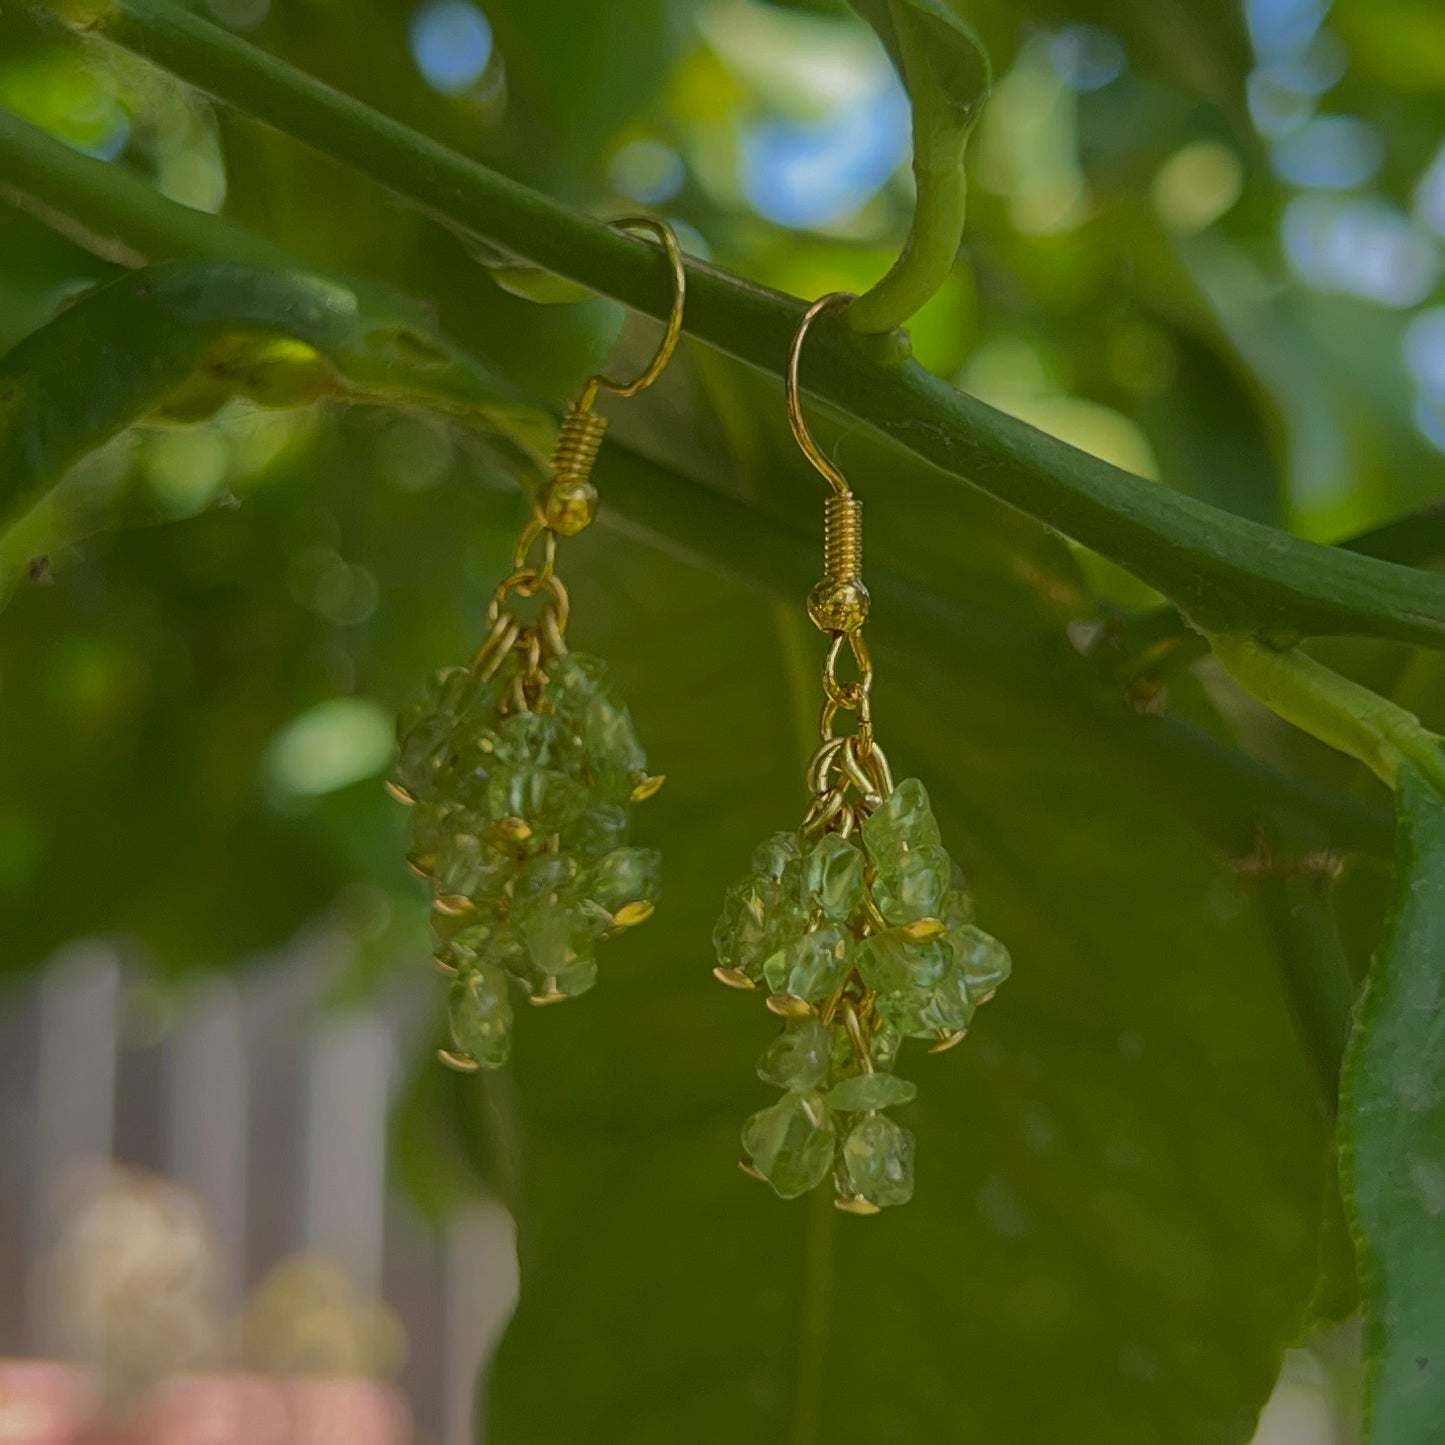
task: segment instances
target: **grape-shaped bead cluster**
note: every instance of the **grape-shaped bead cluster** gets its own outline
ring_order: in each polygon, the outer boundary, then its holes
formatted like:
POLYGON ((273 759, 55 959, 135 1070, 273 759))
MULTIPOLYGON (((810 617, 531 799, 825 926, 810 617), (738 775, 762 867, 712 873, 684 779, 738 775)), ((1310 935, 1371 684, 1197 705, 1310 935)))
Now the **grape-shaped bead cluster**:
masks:
POLYGON ((467 668, 439 672, 425 696, 400 715, 396 797, 410 803, 411 868, 431 886, 438 966, 453 976, 448 1015, 454 1047, 442 1060, 463 1069, 500 1067, 509 1055, 512 1024, 509 978, 538 1005, 581 994, 595 983, 598 940, 646 920, 654 910, 661 864, 657 850, 625 846, 631 804, 652 795, 663 780, 651 777, 628 710, 609 683, 605 665, 593 658, 569 653, 550 666, 531 707, 514 709, 520 660, 511 658, 485 682, 467 668))
POLYGON ((961 1039, 975 1011, 1010 973, 1008 950, 973 924, 973 909, 962 875, 943 847, 926 791, 917 779, 901 782, 861 823, 861 840, 833 830, 816 837, 782 832, 760 846, 752 860, 753 872, 730 888, 714 936, 720 979, 738 988, 768 987, 770 1008, 786 1017, 785 1029, 758 1061, 758 1076, 785 1091, 779 1101, 749 1118, 742 1134, 750 1169, 787 1199, 809 1191, 832 1172, 840 1207, 862 1213, 906 1202, 913 1192, 914 1138, 882 1110, 913 1099, 916 1086, 892 1072, 902 1038, 921 1038, 942 1049, 961 1039))

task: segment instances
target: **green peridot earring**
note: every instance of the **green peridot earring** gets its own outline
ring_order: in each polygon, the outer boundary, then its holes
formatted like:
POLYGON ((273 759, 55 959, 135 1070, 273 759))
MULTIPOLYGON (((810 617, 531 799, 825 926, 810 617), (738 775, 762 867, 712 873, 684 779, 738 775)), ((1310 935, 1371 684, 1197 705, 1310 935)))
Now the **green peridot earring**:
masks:
POLYGON ((784 1019, 784 1030, 758 1061, 758 1076, 785 1091, 779 1101, 749 1118, 743 1131, 744 1171, 767 1182, 784 1198, 799 1196, 833 1175, 838 1208, 865 1215, 909 1200, 914 1189, 914 1137, 883 1110, 912 1100, 917 1088, 892 1072, 903 1038, 927 1039, 937 1053, 961 1041, 974 1013, 1011 972, 1007 949, 977 927, 962 874, 944 849, 923 783, 909 778, 896 785, 874 733, 869 697, 873 670, 862 632, 870 600, 861 579, 861 506, 842 475, 812 440, 802 413, 798 377, 803 342, 815 318, 856 298, 833 292, 808 307, 792 343, 785 383, 793 437, 833 490, 826 507, 825 577, 809 596, 809 617, 830 639, 823 672, 822 739, 806 773, 813 801, 799 831, 775 834, 753 853, 752 872, 729 889, 714 936, 718 979, 736 989, 768 988, 768 1007, 784 1019), (840 679, 838 667, 846 645, 854 676, 840 679), (840 714, 854 714, 853 732, 835 733, 840 714))
POLYGON ((654 911, 661 863, 657 850, 626 846, 630 806, 654 795, 664 779, 650 775, 629 712, 613 688, 604 663, 566 650, 570 597, 555 569, 557 538, 579 534, 593 519, 598 495, 589 477, 607 425, 592 409, 600 390, 630 398, 654 382, 675 350, 681 328, 686 280, 676 236, 664 223, 637 217, 616 223, 625 231, 645 230, 657 238, 669 263, 675 299, 658 353, 643 375, 624 385, 596 375, 571 404, 560 428, 549 479, 514 549, 513 568, 490 599, 487 636, 470 666, 444 669, 398 720, 399 757, 390 793, 410 808, 411 870, 428 883, 432 895, 437 967, 452 978, 448 1014, 453 1047, 439 1052, 443 1062, 461 1071, 500 1067, 509 1056, 513 1019, 510 984, 540 1005, 581 994, 595 983, 597 942, 646 920, 654 911), (511 610, 513 598, 538 599, 534 618, 524 623, 511 610))

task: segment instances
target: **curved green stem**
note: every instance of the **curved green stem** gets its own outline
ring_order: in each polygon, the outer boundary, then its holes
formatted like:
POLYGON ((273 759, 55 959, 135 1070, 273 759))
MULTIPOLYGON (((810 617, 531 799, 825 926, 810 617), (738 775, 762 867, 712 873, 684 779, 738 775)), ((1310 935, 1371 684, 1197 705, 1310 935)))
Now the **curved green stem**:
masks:
POLYGON ((850 327, 863 334, 886 333, 903 324, 936 293, 952 270, 966 216, 966 184, 960 170, 936 179, 918 175, 918 189, 912 226, 899 257, 887 274, 844 312, 850 327))
POLYGON ((1401 765, 1407 761, 1445 790, 1445 752, 1438 737, 1425 728, 1414 714, 1330 669, 1298 648, 1276 649, 1247 634, 1206 634, 1216 657, 1236 681, 1277 714, 1323 742, 1367 765, 1388 786, 1394 789, 1401 765))
MULTIPOLYGON (((962 121, 934 79, 917 30, 909 23, 902 0, 891 0, 888 7, 900 65, 912 101, 913 166, 916 188, 915 208, 910 230, 899 256, 887 274, 845 312, 850 327, 863 334, 886 333, 903 324, 937 292, 953 269, 966 217, 967 182, 963 157, 972 117, 962 121)), ((985 63, 983 86, 986 90, 987 72, 985 63)))
MULTIPOLYGON (((941 470, 1019 508, 1123 566, 1168 597, 1202 626, 1221 632, 1256 630, 1277 634, 1357 633, 1445 647, 1445 578, 1298 540, 1127 473, 962 394, 912 363, 889 367, 868 362, 847 326, 824 321, 811 342, 806 382, 813 395, 876 427, 941 470)), ((652 249, 495 173, 312 79, 165 0, 114 0, 102 33, 222 99, 376 178, 426 209, 538 265, 657 317, 667 315, 670 288, 652 249)), ((780 377, 802 304, 696 261, 689 263, 688 331, 697 338, 780 377)))

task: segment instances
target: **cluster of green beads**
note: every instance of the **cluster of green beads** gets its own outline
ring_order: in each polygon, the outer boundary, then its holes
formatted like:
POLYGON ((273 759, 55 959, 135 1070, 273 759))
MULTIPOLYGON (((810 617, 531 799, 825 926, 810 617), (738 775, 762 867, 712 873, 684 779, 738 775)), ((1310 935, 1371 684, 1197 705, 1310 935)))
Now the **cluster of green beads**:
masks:
POLYGON ((729 890, 714 935, 720 979, 736 987, 767 986, 770 1006, 787 1019, 784 1030, 757 1063, 759 1077, 784 1091, 779 1101, 749 1118, 742 1134, 750 1168, 785 1198, 797 1197, 833 1175, 839 1206, 861 1213, 908 1202, 914 1186, 914 1135, 882 1111, 913 1099, 916 1086, 892 1072, 902 1039, 919 1038, 944 1048, 960 1039, 975 1011, 1011 972, 1008 951, 973 923, 973 908, 960 871, 943 848, 926 791, 917 779, 902 781, 861 823, 861 839, 838 832, 778 834, 760 846, 752 860, 752 872, 729 890))
POLYGON ((453 976, 448 1018, 455 1048, 442 1057, 459 1068, 500 1067, 508 1058, 513 1020, 508 984, 511 979, 537 1004, 585 993, 595 982, 598 940, 650 917, 658 890, 660 856, 656 850, 626 846, 630 804, 654 793, 662 779, 650 778, 629 712, 610 684, 604 664, 593 658, 569 653, 551 666, 527 707, 517 707, 519 661, 513 656, 487 681, 466 668, 445 669, 399 719, 395 795, 410 803, 411 869, 430 883, 439 967, 453 976))

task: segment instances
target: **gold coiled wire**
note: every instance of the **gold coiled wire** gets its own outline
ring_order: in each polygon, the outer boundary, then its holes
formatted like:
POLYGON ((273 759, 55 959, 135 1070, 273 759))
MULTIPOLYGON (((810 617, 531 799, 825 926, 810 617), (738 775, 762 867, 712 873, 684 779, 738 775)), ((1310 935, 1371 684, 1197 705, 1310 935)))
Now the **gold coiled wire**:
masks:
POLYGON ((565 484, 583 482, 589 479, 608 426, 607 419, 593 411, 579 398, 570 403, 562 421, 550 463, 553 482, 565 484))
POLYGON ((862 553, 862 502, 850 491, 829 496, 825 505, 824 568, 827 578, 836 582, 857 582, 861 580, 862 553))

